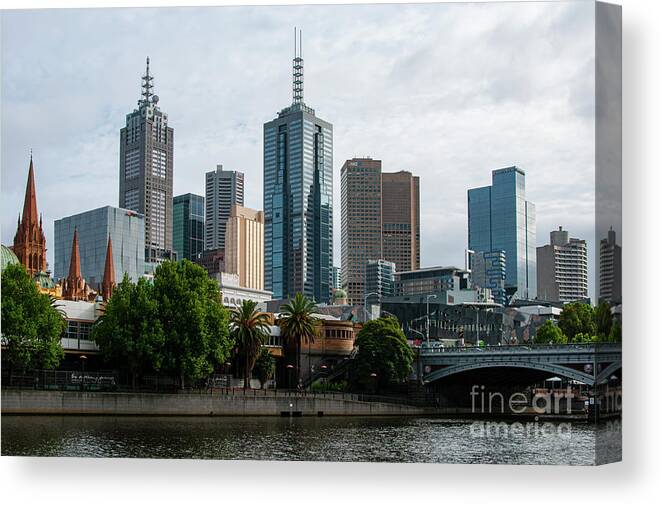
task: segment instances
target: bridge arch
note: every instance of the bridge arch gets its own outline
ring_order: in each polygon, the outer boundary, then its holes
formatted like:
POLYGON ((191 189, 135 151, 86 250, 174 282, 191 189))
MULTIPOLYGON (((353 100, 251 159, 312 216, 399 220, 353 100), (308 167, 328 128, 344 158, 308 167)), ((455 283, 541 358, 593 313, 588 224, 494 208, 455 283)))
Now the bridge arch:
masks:
MULTIPOLYGON (((594 376, 588 374, 568 367, 551 363, 532 362, 510 361, 487 361, 476 363, 467 363, 449 366, 445 368, 439 369, 423 376, 423 380, 425 384, 453 375, 467 371, 489 368, 519 368, 547 372, 552 375, 558 375, 570 379, 580 381, 591 386, 596 382, 594 376)), ((604 372, 610 368, 609 366, 604 372)))

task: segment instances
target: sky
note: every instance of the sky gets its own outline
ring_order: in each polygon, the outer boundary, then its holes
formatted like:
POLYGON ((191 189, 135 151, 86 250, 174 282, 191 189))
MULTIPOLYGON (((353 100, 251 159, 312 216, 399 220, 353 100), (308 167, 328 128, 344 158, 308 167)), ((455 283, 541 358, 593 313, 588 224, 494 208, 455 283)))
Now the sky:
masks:
POLYGON ((491 184, 491 170, 514 165, 526 170, 526 198, 537 205, 537 246, 548 244, 550 231, 560 226, 589 243, 590 293, 594 298, 595 146, 595 19, 593 2, 562 2, 189 8, 23 10, 2 13, 1 212, 1 243, 11 246, 23 200, 31 149, 34 157, 39 212, 43 213, 50 267, 53 263, 53 224, 56 219, 106 205, 118 205, 119 175, 119 131, 140 97, 140 79, 149 55, 158 102, 174 130, 174 194, 204 193, 204 174, 219 165, 246 173, 245 206, 262 209, 262 125, 291 103, 291 66, 294 26, 302 29, 305 66, 305 102, 334 127, 334 264, 340 265, 340 168, 345 160, 359 155, 382 160, 384 172, 407 170, 421 177, 421 266, 450 265, 463 266, 467 239, 467 189, 491 184))

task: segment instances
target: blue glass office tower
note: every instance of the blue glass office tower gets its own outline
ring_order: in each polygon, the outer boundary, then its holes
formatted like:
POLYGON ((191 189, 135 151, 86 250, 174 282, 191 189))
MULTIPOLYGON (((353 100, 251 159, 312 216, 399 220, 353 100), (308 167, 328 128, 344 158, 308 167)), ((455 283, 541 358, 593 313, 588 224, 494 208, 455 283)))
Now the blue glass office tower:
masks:
POLYGON ((468 190, 468 235, 469 249, 478 252, 505 251, 505 288, 516 288, 515 298, 531 300, 536 298, 536 228, 535 205, 525 200, 525 172, 515 166, 492 171, 492 185, 468 190))
POLYGON ((198 255, 204 251, 205 239, 205 201, 204 197, 194 194, 188 193, 174 197, 173 202, 173 248, 177 253, 177 259, 188 259, 194 262, 198 257, 198 255))
POLYGON ((291 297, 300 292, 320 303, 329 303, 331 296, 333 256, 332 203, 333 188, 332 153, 332 125, 316 116, 315 111, 303 102, 303 61, 301 57, 300 40, 293 62, 293 104, 278 113, 277 118, 264 124, 263 192, 265 225, 265 289, 272 292, 275 299, 291 297))

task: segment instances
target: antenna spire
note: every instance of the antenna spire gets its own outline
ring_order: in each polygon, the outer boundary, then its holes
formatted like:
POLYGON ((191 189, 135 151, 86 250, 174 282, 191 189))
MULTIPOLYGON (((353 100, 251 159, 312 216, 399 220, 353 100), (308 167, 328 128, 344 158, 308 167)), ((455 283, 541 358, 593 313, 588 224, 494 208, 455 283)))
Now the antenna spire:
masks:
POLYGON ((302 46, 302 31, 298 29, 298 41, 297 38, 297 29, 295 26, 294 31, 294 48, 293 71, 293 104, 299 104, 303 103, 303 69, 302 46))
POLYGON ((145 74, 142 78, 142 102, 146 105, 149 103, 150 99, 153 95, 152 91, 153 87, 153 76, 150 75, 150 60, 148 56, 146 59, 146 69, 145 74))

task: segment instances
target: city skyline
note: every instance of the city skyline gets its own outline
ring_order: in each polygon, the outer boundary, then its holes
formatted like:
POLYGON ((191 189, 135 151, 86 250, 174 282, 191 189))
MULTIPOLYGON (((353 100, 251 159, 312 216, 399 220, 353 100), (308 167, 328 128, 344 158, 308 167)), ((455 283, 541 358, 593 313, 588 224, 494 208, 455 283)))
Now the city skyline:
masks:
MULTIPOLYGON (((262 124, 290 101, 291 26, 304 27, 303 53, 306 59, 306 101, 314 106, 320 116, 334 124, 334 259, 339 265, 339 168, 346 159, 366 155, 383 160, 384 172, 408 170, 421 177, 421 266, 461 264, 467 243, 465 190, 487 184, 491 170, 517 164, 528 174, 528 197, 537 204, 539 237, 562 225, 588 241, 591 268, 590 293, 594 299, 594 191, 590 189, 594 167, 593 87, 585 86, 594 72, 592 53, 594 30, 588 16, 577 15, 577 10, 589 8, 582 4, 468 5, 398 6, 398 22, 388 22, 390 6, 314 7, 190 9, 115 9, 107 11, 19 12, 2 17, 8 43, 2 46, 7 65, 3 76, 2 243, 12 243, 17 211, 22 201, 28 149, 34 147, 35 169, 47 244, 53 244, 53 222, 59 218, 117 202, 119 162, 117 131, 138 94, 145 57, 150 55, 161 101, 178 133, 175 145, 174 193, 202 193, 205 171, 219 163, 246 173, 246 206, 262 209, 262 124), (228 29, 201 60, 181 47, 169 54, 173 44, 157 31, 174 23, 181 16, 183 33, 202 23, 219 22, 228 29), (55 48, 49 58, 39 52, 44 46, 27 42, 21 51, 12 51, 12 45, 35 31, 53 47, 67 47, 86 35, 91 40, 79 60, 63 66, 55 48), (337 38, 337 26, 364 7, 367 26, 337 38), (117 28, 100 27, 102 34, 91 37, 80 17, 92 20, 99 16, 111 16, 117 28), (149 37, 117 39, 111 48, 102 35, 119 35, 144 22, 149 37), (44 95, 29 93, 34 70, 51 93, 44 95), (449 75, 443 67, 426 65, 426 61, 455 62, 449 75), (132 46, 131 58, 114 54, 127 44, 132 46), (221 49, 231 38, 235 51, 226 56, 221 49), (562 36, 552 48, 544 42, 555 33, 562 36), (247 16, 238 28, 231 26, 237 15, 247 16), (553 71, 544 71, 542 64, 553 59, 553 71), (525 51, 512 41, 528 39, 525 51), (567 207, 574 209, 571 223, 565 219, 567 207), (88 68, 80 82, 70 78, 88 68), (439 22, 454 29, 430 28, 439 22), (38 109, 45 120, 32 121, 38 109), (533 124, 545 124, 536 136, 533 124), (76 29, 62 30, 62 25, 75 24, 76 29), (220 72, 218 79, 209 78, 209 72, 220 72), (370 93, 355 93, 355 89, 370 89, 370 93), (440 77, 446 86, 433 86, 440 77), (493 61, 495 51, 506 51, 493 61), (54 133, 52 123, 62 123, 54 133), (424 184, 440 179, 444 184, 424 184)), ((53 247, 48 246, 48 263, 53 269, 53 247)), ((205 39, 196 32, 196 44, 205 39)))

